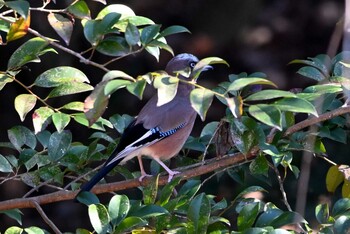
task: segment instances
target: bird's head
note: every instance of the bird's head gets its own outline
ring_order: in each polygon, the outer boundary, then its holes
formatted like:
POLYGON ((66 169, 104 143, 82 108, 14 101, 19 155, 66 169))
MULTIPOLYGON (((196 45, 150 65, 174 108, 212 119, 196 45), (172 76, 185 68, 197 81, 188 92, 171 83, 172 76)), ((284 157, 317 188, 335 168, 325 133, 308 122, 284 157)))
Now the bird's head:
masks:
MULTIPOLYGON (((193 76, 193 70, 196 65, 199 61, 199 59, 195 56, 191 54, 185 53, 181 53, 183 54, 179 54, 170 60, 167 65, 165 69, 166 72, 170 75, 176 76, 179 78, 186 80, 192 80, 193 76)), ((207 70, 212 69, 212 67, 208 65, 202 69, 202 71, 206 71, 207 70)))

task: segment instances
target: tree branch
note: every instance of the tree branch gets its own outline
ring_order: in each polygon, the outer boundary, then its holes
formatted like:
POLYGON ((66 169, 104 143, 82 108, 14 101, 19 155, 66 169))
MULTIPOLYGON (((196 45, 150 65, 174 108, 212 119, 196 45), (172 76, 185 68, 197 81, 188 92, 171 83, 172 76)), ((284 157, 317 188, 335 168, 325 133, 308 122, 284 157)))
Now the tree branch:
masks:
MULTIPOLYGON (((249 153, 245 155, 241 153, 232 154, 217 158, 206 160, 203 162, 196 164, 196 168, 190 168, 186 167, 186 171, 176 175, 185 180, 211 172, 216 170, 220 170, 224 168, 236 166, 254 159, 259 151, 258 145, 251 149, 249 153)), ((79 191, 57 191, 49 194, 27 198, 18 198, 0 202, 0 211, 18 208, 35 208, 34 201, 41 205, 73 199, 79 191)), ((318 117, 307 119, 298 123, 287 129, 283 136, 286 137, 309 126, 316 124, 343 114, 350 113, 350 107, 343 107, 323 114, 318 117)), ((151 178, 146 178, 141 182, 137 179, 128 180, 105 184, 95 186, 92 190, 93 193, 98 194, 114 191, 120 191, 141 186, 147 186, 150 182, 151 178)), ((165 185, 168 179, 167 175, 159 177, 159 185, 165 185)))

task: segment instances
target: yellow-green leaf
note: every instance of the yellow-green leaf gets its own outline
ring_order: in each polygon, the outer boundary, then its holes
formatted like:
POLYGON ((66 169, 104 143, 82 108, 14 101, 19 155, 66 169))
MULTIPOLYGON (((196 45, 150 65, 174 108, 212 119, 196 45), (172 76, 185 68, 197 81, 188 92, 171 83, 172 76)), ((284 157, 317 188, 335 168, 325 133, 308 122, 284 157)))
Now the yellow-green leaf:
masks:
POLYGON ((30 112, 34 107, 36 103, 37 97, 31 94, 20 94, 22 95, 18 95, 15 99, 15 108, 20 117, 21 121, 23 122, 28 112, 30 112))
POLYGON ((191 104, 194 109, 200 116, 203 121, 205 120, 206 114, 212 102, 214 95, 214 93, 207 89, 197 88, 193 90, 192 90, 190 94, 190 98, 191 104))
POLYGON ((344 176, 339 170, 338 166, 334 165, 335 166, 331 166, 328 171, 326 177, 326 186, 328 191, 334 193, 336 189, 344 180, 344 176))
POLYGON ((277 87, 272 81, 262 78, 254 78, 248 77, 250 78, 240 78, 235 80, 229 85, 228 90, 229 91, 236 91, 240 90, 249 85, 259 85, 257 84, 264 85, 270 85, 276 87, 277 87))
POLYGON ((161 106, 171 101, 175 96, 176 95, 179 81, 179 79, 175 77, 169 77, 165 76, 167 77, 156 77, 153 84, 154 86, 157 90, 158 95, 158 99, 157 106, 161 106))
POLYGON ((48 21, 52 27, 56 32, 64 41, 68 46, 70 41, 70 40, 73 30, 73 25, 72 21, 67 18, 66 18, 59 14, 53 13, 49 13, 48 16, 48 21))

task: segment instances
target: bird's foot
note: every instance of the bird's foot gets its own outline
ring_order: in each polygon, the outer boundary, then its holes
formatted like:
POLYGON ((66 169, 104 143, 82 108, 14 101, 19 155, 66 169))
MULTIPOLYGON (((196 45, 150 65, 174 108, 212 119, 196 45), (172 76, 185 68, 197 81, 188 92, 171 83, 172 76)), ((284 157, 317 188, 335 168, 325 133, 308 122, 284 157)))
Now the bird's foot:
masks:
POLYGON ((169 175, 168 178, 168 182, 170 182, 174 176, 175 175, 181 173, 178 171, 171 171, 169 172, 168 170, 169 175))
POLYGON ((138 180, 140 181, 138 182, 142 182, 142 180, 146 177, 152 177, 152 175, 144 173, 142 173, 138 180))

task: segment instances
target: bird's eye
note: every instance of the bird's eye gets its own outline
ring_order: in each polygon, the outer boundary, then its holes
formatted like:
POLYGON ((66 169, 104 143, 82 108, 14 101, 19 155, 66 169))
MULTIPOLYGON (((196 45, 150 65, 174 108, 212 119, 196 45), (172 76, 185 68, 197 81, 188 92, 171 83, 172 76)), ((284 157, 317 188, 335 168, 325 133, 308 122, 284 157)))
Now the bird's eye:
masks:
POLYGON ((191 68, 194 68, 196 64, 195 62, 190 62, 190 64, 189 64, 191 68))

